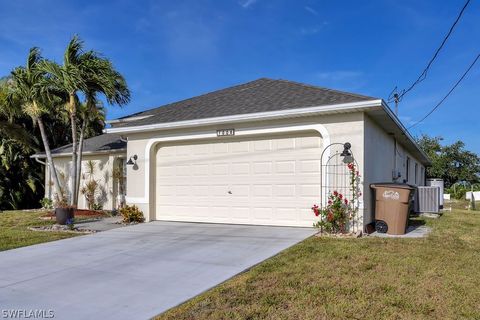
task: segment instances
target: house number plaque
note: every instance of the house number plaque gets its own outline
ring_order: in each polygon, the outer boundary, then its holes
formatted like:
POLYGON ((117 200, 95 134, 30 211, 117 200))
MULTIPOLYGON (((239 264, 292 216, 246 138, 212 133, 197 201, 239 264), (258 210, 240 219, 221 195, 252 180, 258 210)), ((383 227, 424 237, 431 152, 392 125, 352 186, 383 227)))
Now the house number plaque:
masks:
POLYGON ((218 137, 225 136, 234 136, 235 134, 235 129, 221 129, 216 131, 218 137))

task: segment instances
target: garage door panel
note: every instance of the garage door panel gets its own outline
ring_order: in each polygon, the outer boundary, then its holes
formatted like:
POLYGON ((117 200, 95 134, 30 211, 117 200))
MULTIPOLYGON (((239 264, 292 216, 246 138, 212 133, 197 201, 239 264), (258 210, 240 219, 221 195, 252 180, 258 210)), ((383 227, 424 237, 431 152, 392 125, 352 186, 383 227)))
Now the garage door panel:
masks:
POLYGON ((210 194, 210 186, 208 185, 196 185, 192 186, 192 195, 196 197, 208 197, 210 194))
POLYGON ((300 160, 299 163, 299 169, 300 173, 307 173, 305 174, 314 173, 320 173, 321 163, 320 165, 320 160, 314 159, 310 160, 300 160))
POLYGON ((250 141, 241 141, 239 142, 234 142, 229 144, 229 151, 233 153, 248 153, 248 152, 250 149, 250 141))
POLYGON ((294 185, 285 185, 277 184, 275 185, 274 186, 274 196, 279 197, 295 197, 296 191, 296 186, 294 185))
POLYGON ((285 150, 294 149, 295 147, 295 139, 289 138, 284 138, 282 139, 275 139, 273 145, 274 150, 285 150))
POLYGON ((272 148, 272 141, 270 140, 262 140, 258 141, 254 141, 252 142, 254 151, 270 151, 272 148))
POLYGON ((160 146, 157 152, 156 189, 156 218, 160 220, 194 221, 203 222, 260 224, 271 225, 311 226, 314 218, 309 209, 313 203, 318 202, 320 191, 320 166, 321 138, 312 134, 299 134, 292 136, 262 138, 258 137, 243 141, 232 141, 238 138, 191 144, 184 143, 180 145, 173 144, 160 146))
POLYGON ((264 161, 262 162, 253 162, 253 173, 256 174, 271 174, 272 172, 272 168, 273 166, 271 161, 266 162, 264 161))
POLYGON ((296 165, 294 160, 286 160, 284 161, 276 161, 275 164, 275 172, 281 174, 295 174, 295 171, 296 165))
POLYGON ((213 164, 212 167, 212 174, 215 175, 227 175, 228 173, 228 163, 225 163, 221 164, 213 164))
POLYGON ((246 206, 248 207, 232 207, 230 212, 232 221, 237 222, 248 222, 251 220, 250 213, 250 207, 246 206))
POLYGON ((302 197, 315 197, 319 195, 321 190, 320 191, 320 186, 317 182, 316 184, 302 184, 299 189, 299 195, 302 197))
POLYGON ((321 147, 321 139, 318 139, 318 137, 303 137, 301 138, 296 138, 296 148, 299 149, 319 148, 321 147))
POLYGON ((293 222, 297 220, 298 220, 298 213, 297 215, 298 210, 295 208, 278 208, 275 215, 276 219, 281 222, 293 222))
POLYGON ((230 166, 230 173, 233 175, 246 175, 250 173, 250 166, 251 168, 250 162, 239 162, 235 163, 232 163, 230 166))
POLYGON ((255 197, 271 197, 273 194, 273 186, 271 185, 254 185, 252 189, 252 196, 255 197))
POLYGON ((190 176, 191 174, 190 166, 188 164, 187 166, 183 165, 173 165, 172 164, 171 169, 173 166, 175 174, 177 177, 180 176, 190 176))
POLYGON ((250 195, 250 185, 242 185, 238 184, 240 185, 233 185, 229 188, 232 196, 235 197, 249 197, 250 195))
POLYGON ((272 220, 273 214, 273 208, 269 207, 254 207, 252 211, 253 213, 253 217, 254 221, 260 221, 267 222, 271 220, 272 220))
POLYGON ((193 174, 195 176, 209 176, 210 174, 210 168, 209 164, 196 164, 191 166, 191 174, 193 174))
POLYGON ((228 217, 229 211, 230 211, 228 206, 211 206, 212 215, 214 218, 221 219, 225 219, 228 217))

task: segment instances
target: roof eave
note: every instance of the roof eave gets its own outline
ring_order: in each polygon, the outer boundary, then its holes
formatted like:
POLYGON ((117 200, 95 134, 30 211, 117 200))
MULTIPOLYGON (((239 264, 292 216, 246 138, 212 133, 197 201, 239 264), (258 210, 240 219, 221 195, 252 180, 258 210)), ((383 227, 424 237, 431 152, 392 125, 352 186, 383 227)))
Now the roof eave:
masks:
POLYGON ((432 164, 431 160, 427 154, 422 150, 408 130, 399 119, 393 112, 384 100, 382 100, 382 107, 383 109, 392 121, 394 121, 396 125, 400 128, 403 133, 423 157, 423 162, 426 166, 430 166, 432 164))
POLYGON ((275 119, 290 118, 317 115, 331 113, 338 113, 364 111, 366 109, 382 106, 382 99, 375 99, 366 101, 320 106, 274 111, 226 116, 191 120, 152 124, 135 126, 105 128, 104 133, 134 133, 183 128, 211 125, 232 123, 248 121, 273 120, 275 119))
MULTIPOLYGON (((128 150, 126 148, 122 148, 120 149, 105 150, 95 151, 86 151, 81 154, 85 156, 94 155, 101 155, 115 153, 124 153, 128 150)), ((73 154, 70 152, 66 152, 62 153, 58 153, 52 154, 53 159, 54 158, 59 157, 71 156, 73 154)), ((34 154, 29 157, 31 158, 36 158, 41 159, 46 158, 46 154, 34 154)))

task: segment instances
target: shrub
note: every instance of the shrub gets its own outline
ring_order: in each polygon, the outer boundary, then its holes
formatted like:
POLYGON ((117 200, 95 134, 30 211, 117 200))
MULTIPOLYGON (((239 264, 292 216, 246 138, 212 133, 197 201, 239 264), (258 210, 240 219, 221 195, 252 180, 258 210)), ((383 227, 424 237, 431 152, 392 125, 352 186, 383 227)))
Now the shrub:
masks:
POLYGON ((314 227, 320 228, 324 228, 326 232, 331 233, 345 233, 347 230, 347 225, 349 221, 353 216, 355 212, 350 203, 341 193, 335 191, 328 197, 328 204, 323 210, 316 205, 311 208, 315 215, 315 216, 320 217, 320 221, 314 222, 314 227))
POLYGON ((88 209, 92 210, 94 205, 95 205, 95 199, 98 192, 98 188, 99 186, 98 181, 92 179, 86 183, 84 187, 82 187, 80 191, 84 195, 88 205, 88 209))
POLYGON ((126 206, 120 209, 119 211, 123 218, 123 222, 125 223, 138 222, 144 222, 145 219, 143 213, 136 205, 130 206, 126 205, 126 206))
POLYGON ((92 209, 95 210, 103 210, 103 205, 98 203, 94 203, 92 206, 92 209))
POLYGON ((41 205, 43 209, 53 209, 53 201, 51 199, 47 198, 43 198, 40 202, 41 205))

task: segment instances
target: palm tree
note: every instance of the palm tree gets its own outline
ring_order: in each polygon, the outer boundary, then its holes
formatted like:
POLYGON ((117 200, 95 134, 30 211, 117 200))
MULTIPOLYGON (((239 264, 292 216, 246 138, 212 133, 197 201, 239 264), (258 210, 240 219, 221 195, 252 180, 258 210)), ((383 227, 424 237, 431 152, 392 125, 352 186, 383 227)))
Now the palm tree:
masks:
POLYGON ((57 196, 57 200, 63 199, 64 195, 60 185, 57 173, 52 156, 42 116, 48 113, 48 93, 44 89, 45 77, 45 73, 39 68, 39 64, 43 61, 38 48, 35 47, 30 49, 26 66, 16 68, 11 72, 12 86, 12 90, 9 94, 10 108, 13 114, 19 110, 14 110, 17 105, 14 101, 19 101, 20 111, 31 118, 34 124, 38 125, 40 132, 48 163, 50 169, 55 183, 55 189, 57 196))
POLYGON ((80 181, 82 167, 83 147, 85 136, 89 136, 94 134, 97 132, 94 130, 89 130, 96 126, 104 127, 106 118, 105 109, 99 100, 97 102, 95 95, 86 94, 86 102, 79 105, 79 117, 82 121, 82 124, 80 128, 79 140, 78 149, 78 156, 76 165, 77 183, 74 195, 79 193, 80 181))
POLYGON ((97 94, 102 94, 106 99, 109 104, 123 105, 129 102, 130 98, 130 93, 125 80, 121 74, 116 70, 108 59, 102 57, 94 51, 83 52, 83 42, 75 35, 68 45, 64 54, 63 65, 59 65, 54 62, 48 61, 43 61, 42 66, 43 70, 48 74, 48 78, 52 80, 53 85, 52 92, 55 91, 61 96, 65 97, 65 107, 70 116, 72 135, 72 158, 71 201, 71 205, 76 205, 78 201, 78 181, 80 177, 76 168, 82 164, 78 162, 79 157, 78 142, 78 127, 77 123, 78 107, 78 93, 82 93, 88 98, 95 98, 97 94))

